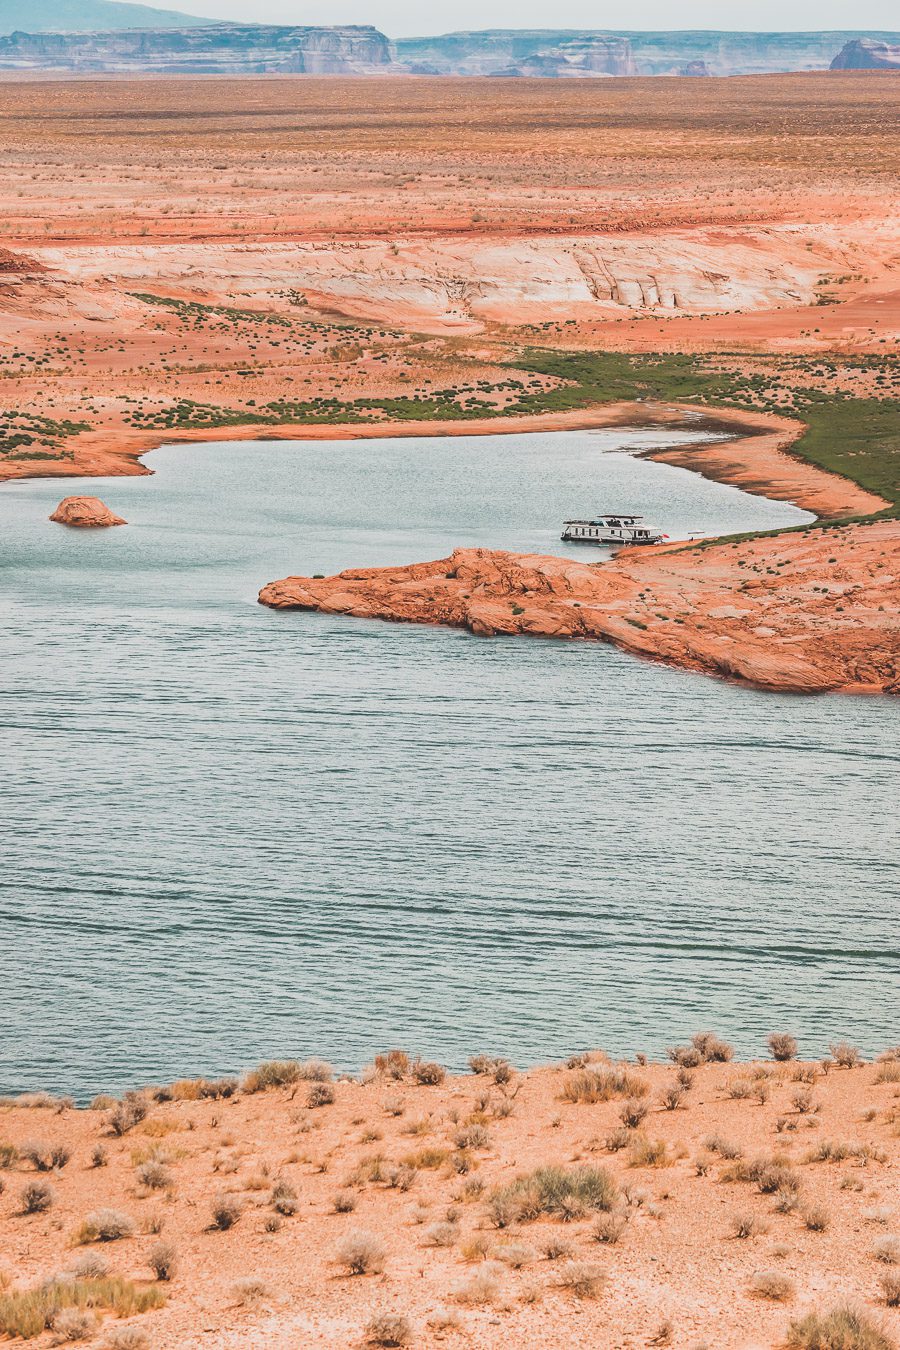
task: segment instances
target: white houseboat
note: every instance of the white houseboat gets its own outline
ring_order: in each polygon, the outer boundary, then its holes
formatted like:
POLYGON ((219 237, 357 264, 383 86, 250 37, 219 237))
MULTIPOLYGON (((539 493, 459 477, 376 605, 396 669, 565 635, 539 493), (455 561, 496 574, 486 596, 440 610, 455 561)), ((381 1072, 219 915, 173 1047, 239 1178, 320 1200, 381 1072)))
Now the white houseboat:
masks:
POLYGON ((593 520, 565 520, 561 539, 565 542, 612 546, 655 544, 667 538, 658 528, 645 524, 642 516, 617 514, 602 515, 593 520))

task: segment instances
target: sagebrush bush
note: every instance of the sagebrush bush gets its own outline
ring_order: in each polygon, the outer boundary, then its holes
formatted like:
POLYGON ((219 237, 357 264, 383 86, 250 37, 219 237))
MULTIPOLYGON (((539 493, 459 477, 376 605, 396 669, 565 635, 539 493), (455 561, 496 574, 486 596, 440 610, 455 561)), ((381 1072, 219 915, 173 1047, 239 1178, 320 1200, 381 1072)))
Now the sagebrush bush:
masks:
POLYGON ((215 1197, 212 1207, 212 1222, 214 1227, 222 1231, 226 1231, 235 1225, 239 1220, 243 1211, 242 1201, 236 1196, 225 1193, 221 1193, 215 1197))
POLYGON ((767 1039, 768 1045, 774 1059, 780 1062, 788 1062, 796 1057, 798 1046, 796 1038, 792 1034, 772 1032, 767 1039))
POLYGON ((53 1318, 51 1344, 56 1346, 91 1339, 96 1328, 96 1317, 92 1312, 78 1308, 72 1307, 63 1309, 53 1318))
POLYGON ((170 1169, 165 1164, 158 1160, 151 1159, 136 1168, 136 1179, 140 1185, 152 1190, 168 1189, 173 1183, 173 1175, 170 1169))
POLYGON ((824 1232, 830 1224, 830 1213, 823 1205, 815 1204, 806 1207, 802 1212, 803 1221, 807 1229, 817 1232, 824 1232))
POLYGON ((117 1105, 108 1118, 108 1123, 113 1133, 118 1136, 122 1136, 147 1118, 149 1110, 149 1105, 145 1097, 138 1093, 126 1093, 121 1102, 117 1105))
POLYGON ((271 1193, 270 1200, 273 1207, 278 1214, 287 1217, 294 1215, 297 1211, 299 1204, 297 1192, 291 1183, 282 1177, 274 1183, 271 1193))
POLYGON ((900 1264, 900 1240, 893 1236, 885 1236, 876 1240, 872 1248, 872 1254, 875 1260, 885 1264, 900 1264))
POLYGON ((76 1279, 103 1279, 109 1275, 109 1265, 105 1257, 94 1250, 80 1255, 73 1265, 72 1273, 76 1279))
POLYGON ((844 1068, 854 1068, 863 1061, 859 1050, 848 1042, 842 1041, 830 1045, 829 1048, 835 1064, 844 1068))
POLYGON ((443 1248, 453 1247, 461 1234, 458 1224, 445 1221, 431 1225, 425 1232, 426 1241, 433 1246, 443 1248))
POLYGON ((793 1280, 781 1272, 773 1270, 764 1270, 755 1273, 750 1280, 749 1291, 753 1296, 775 1302, 789 1302, 795 1297, 796 1291, 793 1280))
POLYGON ((464 1283, 456 1287, 452 1294, 454 1301, 467 1306, 482 1307, 495 1303, 499 1295, 499 1263, 487 1262, 464 1283))
POLYGON ((31 1163, 37 1171, 46 1172, 63 1169, 72 1155, 70 1150, 64 1143, 56 1143, 50 1144, 30 1141, 20 1146, 19 1153, 21 1158, 31 1163))
POLYGON ((174 1276, 177 1265, 177 1250, 173 1244, 166 1242, 158 1242, 151 1247, 147 1255, 147 1264, 153 1271, 157 1280, 166 1282, 171 1280, 174 1276))
POLYGON ((404 1315, 393 1313, 381 1313, 373 1317, 367 1325, 365 1332, 365 1340, 367 1344, 385 1347, 407 1347, 413 1343, 414 1335, 412 1327, 408 1319, 404 1315))
POLYGON ((311 1108, 323 1107, 335 1103, 335 1088, 329 1083, 315 1080, 310 1086, 307 1096, 307 1106, 311 1108))
POLYGON ((35 1180, 26 1184, 20 1193, 20 1205, 22 1214, 36 1214, 45 1212, 53 1205, 55 1198, 55 1193, 53 1189, 47 1182, 40 1180, 35 1180))
POLYGON ((880 1275, 879 1282, 881 1289, 882 1299, 888 1307, 900 1307, 900 1273, 890 1270, 880 1275))
POLYGON ((411 1067, 412 1076, 419 1085, 440 1085, 444 1081, 446 1074, 442 1066, 434 1062, 417 1059, 413 1063, 411 1067))
POLYGON ((82 1244, 97 1242, 109 1242, 132 1237, 136 1230, 135 1220, 125 1212, 109 1207, 104 1207, 88 1213, 75 1235, 74 1242, 82 1244))
POLYGON ((578 1260, 571 1260, 566 1262, 559 1268, 557 1281, 559 1286, 573 1293, 580 1298, 593 1298, 599 1295, 607 1281, 607 1275, 601 1268, 589 1262, 578 1260))
POLYGON ((895 1350, 894 1343, 858 1309, 844 1305, 825 1313, 813 1312, 789 1325, 786 1341, 789 1350, 895 1350))
POLYGON ((301 1075, 301 1063, 296 1060, 274 1060, 263 1062, 245 1075, 242 1085, 244 1092, 254 1093, 271 1088, 287 1086, 299 1082, 301 1075))
POLYGON ((647 1103, 638 1099, 628 1099, 623 1104, 620 1110, 620 1118, 624 1126, 631 1130, 637 1128, 647 1116, 649 1109, 647 1103))
POLYGON ((347 1236, 337 1249, 335 1255, 337 1262, 345 1268, 349 1274, 354 1276, 373 1273, 379 1273, 383 1270, 385 1259, 385 1249, 379 1238, 372 1234, 359 1229, 354 1233, 347 1236))
POLYGON ((497 1227, 507 1227, 510 1223, 533 1220, 543 1213, 565 1219, 590 1210, 610 1211, 619 1199, 618 1187, 609 1172, 604 1168, 583 1165, 568 1169, 552 1165, 539 1168, 495 1189, 488 1203, 488 1215, 497 1227))
POLYGON ((731 1215, 730 1222, 730 1231, 733 1238, 744 1240, 753 1238, 768 1231, 768 1226, 764 1219, 749 1211, 739 1211, 731 1215))
POLYGON ((627 1215, 622 1212, 600 1213, 591 1228, 591 1234, 596 1241, 608 1245, 615 1245, 620 1241, 628 1221, 627 1215))
POLYGON ((147 1350, 148 1340, 145 1332, 137 1326, 124 1326, 110 1331, 107 1342, 108 1350, 147 1350))

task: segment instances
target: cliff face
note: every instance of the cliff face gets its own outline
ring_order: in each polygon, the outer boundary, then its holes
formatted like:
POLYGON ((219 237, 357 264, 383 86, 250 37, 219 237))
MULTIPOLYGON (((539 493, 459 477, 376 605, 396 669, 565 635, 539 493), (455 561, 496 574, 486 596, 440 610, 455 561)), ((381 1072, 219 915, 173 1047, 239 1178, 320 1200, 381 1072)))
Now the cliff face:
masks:
POLYGON ((851 41, 841 50, 831 63, 831 70, 858 70, 875 69, 900 70, 900 43, 895 44, 867 39, 851 41))
POLYGON ((200 27, 169 29, 141 29, 84 33, 15 33, 0 38, 0 69, 33 69, 52 68, 78 71, 180 73, 264 73, 353 74, 374 72, 391 65, 391 50, 387 38, 372 26, 317 27, 217 24, 200 27))
MULTIPOLYGON (((397 59, 416 73, 471 75, 592 75, 726 75, 828 69, 840 48, 861 36, 858 32, 748 33, 693 31, 654 32, 543 30, 488 30, 481 32, 461 32, 429 38, 400 39, 396 43, 397 59)), ((900 34, 875 33, 865 37, 876 43, 900 41, 900 34)))

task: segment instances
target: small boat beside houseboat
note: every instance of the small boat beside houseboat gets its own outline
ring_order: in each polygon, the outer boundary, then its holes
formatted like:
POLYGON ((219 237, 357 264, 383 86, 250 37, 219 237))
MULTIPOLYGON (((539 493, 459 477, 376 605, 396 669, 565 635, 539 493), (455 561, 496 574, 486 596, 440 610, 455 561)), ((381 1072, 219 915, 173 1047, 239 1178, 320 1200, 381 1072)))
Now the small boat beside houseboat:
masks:
POLYGON ((610 546, 624 546, 659 543, 668 537, 657 528, 646 524, 640 515, 608 514, 589 520, 566 520, 561 538, 563 542, 582 543, 610 546))

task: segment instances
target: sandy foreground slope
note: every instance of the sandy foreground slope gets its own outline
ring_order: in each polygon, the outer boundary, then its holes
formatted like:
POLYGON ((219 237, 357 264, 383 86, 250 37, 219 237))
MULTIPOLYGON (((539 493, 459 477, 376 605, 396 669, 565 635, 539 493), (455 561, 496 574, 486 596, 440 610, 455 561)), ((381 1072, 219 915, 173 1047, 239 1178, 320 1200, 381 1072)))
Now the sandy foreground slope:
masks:
MULTIPOLYGON (((0 1266, 13 1292, 77 1267, 87 1257, 144 1288, 155 1283, 166 1306, 130 1317, 157 1350, 201 1345, 259 1350, 362 1346, 382 1313, 405 1318, 411 1346, 678 1347, 754 1350, 783 1345, 790 1322, 849 1300, 889 1333, 900 1333, 900 1313, 886 1303, 900 1267, 898 1059, 844 1069, 833 1065, 704 1063, 677 1076, 675 1065, 612 1065, 598 1054, 589 1062, 510 1073, 506 1065, 424 1086, 402 1060, 358 1080, 323 1084, 298 1078, 282 1087, 197 1101, 198 1093, 235 1088, 187 1082, 140 1099, 148 1113, 118 1137, 114 1101, 90 1110, 9 1104, 0 1107, 0 1146, 8 1145, 0 1208, 0 1266), (498 1189, 545 1167, 608 1173, 586 1203, 558 1199, 543 1212, 534 1179, 510 1198, 498 1189), (44 1213, 20 1213, 28 1184, 50 1185, 54 1201, 44 1213), (172 1279, 156 1283, 148 1263, 162 1244, 171 1248, 172 1279), (55 1145, 71 1155, 53 1172, 38 1172, 30 1159, 55 1145), (105 1208, 127 1234, 107 1242, 94 1236, 105 1208), (370 1268, 355 1275, 348 1267, 355 1245, 370 1268), (215 1225, 214 1209, 233 1220, 226 1230, 215 1225)), ((286 1066, 279 1074, 330 1076, 321 1066, 286 1066)), ((122 1323, 104 1313, 104 1344, 122 1323)))

